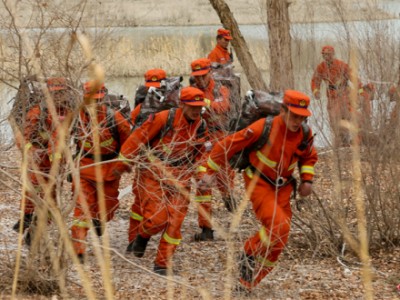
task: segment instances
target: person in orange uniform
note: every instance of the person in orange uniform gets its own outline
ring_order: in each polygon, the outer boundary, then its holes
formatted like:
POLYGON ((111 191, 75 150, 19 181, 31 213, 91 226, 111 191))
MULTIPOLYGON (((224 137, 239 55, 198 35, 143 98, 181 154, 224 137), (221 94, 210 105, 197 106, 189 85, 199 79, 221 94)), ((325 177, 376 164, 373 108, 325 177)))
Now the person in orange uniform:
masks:
MULTIPOLYGON (((239 287, 249 289, 255 287, 274 267, 288 240, 292 214, 290 203, 290 197, 293 191, 295 180, 292 175, 297 165, 300 170, 300 181, 298 192, 303 197, 311 194, 314 171, 314 166, 317 161, 317 153, 312 144, 313 136, 309 129, 306 145, 300 146, 304 140, 302 124, 311 113, 308 108, 311 100, 308 96, 300 92, 292 90, 285 91, 280 115, 273 119, 270 130, 269 140, 260 150, 252 149, 249 155, 250 165, 243 173, 245 183, 256 218, 260 221, 261 227, 258 232, 246 240, 240 264, 240 283, 239 287)), ((262 134, 267 119, 263 118, 257 121, 240 131, 228 136, 214 146, 210 153, 206 166, 208 172, 201 175, 198 181, 199 186, 207 188, 211 183, 215 174, 219 172, 233 155, 245 148, 249 148, 258 141, 262 134)))
POLYGON ((230 31, 223 28, 219 28, 221 29, 218 29, 216 38, 217 44, 213 50, 209 53, 208 57, 212 63, 224 64, 231 63, 233 60, 232 54, 228 51, 229 44, 232 39, 233 39, 230 33, 230 31))
MULTIPOLYGON (((150 69, 144 74, 145 82, 144 87, 145 91, 139 96, 143 98, 143 100, 138 101, 134 101, 140 104, 135 106, 131 113, 131 120, 133 125, 135 126, 138 120, 137 119, 138 115, 140 114, 141 110, 142 103, 146 97, 148 89, 151 87, 161 88, 161 82, 167 78, 167 75, 165 70, 161 69, 150 69)), ((141 124, 143 120, 142 119, 138 125, 142 125, 141 124)), ((137 94, 135 98, 139 98, 137 94)))
POLYGON ((106 94, 105 86, 94 81, 89 81, 84 84, 84 107, 79 113, 79 119, 77 131, 77 144, 79 152, 79 165, 80 169, 79 186, 78 191, 76 188, 77 182, 73 181, 72 190, 78 193, 71 230, 74 249, 80 261, 83 262, 86 248, 85 241, 92 222, 97 235, 101 236, 103 232, 103 226, 101 222, 103 214, 106 222, 112 219, 119 204, 118 197, 120 176, 116 176, 113 172, 116 162, 106 162, 118 157, 120 147, 127 139, 130 133, 130 125, 120 111, 116 112, 101 102, 106 94), (101 164, 93 165, 96 161, 96 151, 101 164), (99 201, 104 201, 105 211, 101 211, 102 204, 99 201), (104 194, 104 199, 100 198, 100 188, 104 194), (94 142, 98 136, 98 144, 94 142))
MULTIPOLYGON (((19 233, 21 225, 23 232, 30 228, 32 222, 35 209, 35 205, 32 199, 39 199, 45 197, 40 182, 48 183, 48 177, 40 175, 40 172, 48 175, 52 166, 52 160, 56 155, 56 146, 58 137, 58 133, 60 129, 68 130, 68 124, 62 124, 67 120, 71 121, 71 103, 68 103, 69 98, 63 97, 63 92, 68 89, 66 79, 64 78, 53 77, 46 81, 49 94, 53 102, 57 118, 56 123, 49 110, 44 102, 45 100, 31 108, 26 115, 25 126, 23 134, 23 140, 17 140, 17 145, 21 148, 27 149, 28 159, 28 174, 29 180, 32 186, 32 190, 26 190, 23 196, 22 202, 24 202, 24 216, 21 224, 21 219, 12 228, 19 233)), ((30 245, 32 237, 32 233, 29 229, 25 237, 26 244, 30 245)))
POLYGON ((350 120, 349 82, 350 80, 350 69, 347 63, 335 58, 335 49, 331 46, 324 46, 322 49, 322 54, 324 61, 319 64, 315 70, 311 82, 311 87, 314 97, 319 101, 321 96, 320 91, 321 84, 324 80, 327 86, 327 90, 326 94, 328 99, 327 108, 329 116, 330 124, 334 134, 339 138, 335 141, 336 145, 340 145, 345 146, 349 144, 349 136, 347 130, 340 126, 340 120, 350 120))
MULTIPOLYGON (((130 213, 130 221, 128 235, 128 242, 129 242, 127 250, 129 252, 132 246, 137 234, 138 230, 138 226, 142 218, 140 214, 140 206, 139 202, 141 198, 139 192, 137 178, 139 178, 138 169, 136 175, 133 181, 132 188, 132 192, 135 199, 132 205, 130 213)), ((161 86, 161 81, 166 79, 167 77, 166 71, 162 69, 150 69, 144 74, 145 80, 145 85, 146 89, 151 87, 160 88, 161 86)), ((144 116, 146 119, 137 120, 137 118, 141 112, 141 108, 142 104, 141 103, 134 108, 131 113, 131 121, 134 127, 135 128, 141 125, 150 115, 146 113, 144 116)))
MULTIPOLYGON (((190 203, 189 197, 191 181, 197 162, 202 155, 204 145, 208 138, 208 133, 204 122, 201 118, 201 110, 206 104, 204 100, 204 94, 201 90, 191 87, 181 89, 181 106, 175 110, 175 116, 171 128, 162 134, 167 125, 170 111, 163 111, 152 116, 132 133, 121 149, 120 158, 123 162, 117 167, 116 172, 123 172, 125 164, 130 164, 134 158, 138 156, 143 146, 149 145, 148 151, 145 151, 146 158, 139 172, 138 186, 140 201, 140 210, 136 212, 141 221, 139 225, 138 233, 131 246, 127 250, 139 258, 143 256, 150 237, 162 231, 162 233, 153 270, 160 275, 167 275, 167 268, 172 266, 172 257, 182 238, 180 230, 190 203), (204 128, 203 132, 199 135, 199 128, 204 128)), ((143 159, 139 160, 143 163, 143 159)))
POLYGON ((362 86, 359 90, 358 95, 359 93, 359 112, 358 112, 360 120, 359 121, 360 131, 365 134, 361 134, 361 140, 365 140, 369 132, 372 132, 372 111, 371 102, 373 98, 375 91, 375 87, 373 83, 367 83, 362 86))
MULTIPOLYGON (((210 135, 210 140, 212 144, 226 136, 224 130, 228 121, 228 113, 230 109, 230 97, 228 88, 217 84, 212 77, 211 72, 211 61, 207 58, 200 58, 191 63, 192 75, 194 79, 193 86, 203 91, 205 95, 206 110, 203 115, 209 127, 210 135)), ((212 190, 196 191, 195 201, 199 204, 198 224, 202 231, 194 236, 194 241, 201 241, 212 240, 214 239, 211 221, 212 209, 211 198, 212 200, 212 190)), ((234 187, 234 179, 235 173, 228 165, 224 170, 217 178, 218 183, 217 186, 221 194, 224 204, 229 211, 234 211, 236 207, 236 203, 231 193, 234 187)))

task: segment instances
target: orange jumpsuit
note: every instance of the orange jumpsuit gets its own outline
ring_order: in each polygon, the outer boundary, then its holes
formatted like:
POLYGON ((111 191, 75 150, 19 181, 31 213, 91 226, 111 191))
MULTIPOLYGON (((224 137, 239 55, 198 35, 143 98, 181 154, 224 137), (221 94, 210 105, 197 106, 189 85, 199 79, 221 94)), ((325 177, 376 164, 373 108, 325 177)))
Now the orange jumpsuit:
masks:
MULTIPOLYGON (((119 186, 120 176, 115 176, 113 170, 117 162, 107 163, 104 162, 118 157, 118 149, 127 139, 130 133, 130 126, 128 122, 121 113, 112 111, 119 136, 120 144, 119 146, 111 131, 108 127, 110 123, 106 120, 107 116, 107 109, 105 105, 98 105, 97 120, 100 127, 99 133, 99 141, 102 165, 96 166, 86 167, 94 163, 94 153, 95 149, 93 141, 93 131, 90 119, 88 113, 84 111, 80 111, 80 122, 78 126, 78 148, 83 150, 80 162, 80 176, 79 180, 80 186, 79 193, 74 211, 73 224, 71 228, 74 247, 76 254, 85 254, 85 244, 81 241, 85 241, 90 224, 91 219, 101 219, 100 207, 98 189, 103 187, 105 206, 105 214, 107 223, 112 219, 119 204, 118 198, 119 192, 118 190, 119 186), (101 182, 96 177, 96 171, 98 168, 101 173, 101 182)), ((73 182, 72 188, 74 192, 76 182, 73 182)))
POLYGON ((330 124, 334 132, 339 134, 340 140, 342 143, 346 144, 347 136, 346 130, 340 126, 340 120, 350 120, 350 112, 349 89, 348 82, 350 79, 350 69, 347 63, 337 59, 334 59, 331 65, 324 61, 318 65, 314 72, 311 82, 311 88, 314 95, 320 88, 321 82, 324 80, 327 85, 327 95, 328 103, 327 108, 329 116, 330 124))
POLYGON ((211 61, 211 62, 215 62, 221 64, 225 64, 231 62, 231 57, 229 52, 228 49, 221 47, 223 46, 217 45, 216 46, 209 54, 208 57, 211 61))
POLYGON ((202 155, 204 143, 208 137, 207 131, 204 137, 197 137, 197 130, 200 125, 200 119, 193 122, 188 122, 179 107, 176 112, 172 130, 169 130, 161 140, 159 134, 167 124, 168 111, 163 111, 152 116, 140 127, 136 129, 122 147, 120 156, 122 160, 132 159, 140 153, 140 149, 146 144, 150 142, 150 150, 145 151, 144 165, 138 166, 139 170, 137 182, 137 191, 138 199, 130 216, 135 215, 136 220, 140 221, 138 228, 130 228, 130 231, 137 231, 143 237, 147 238, 160 232, 162 233, 155 262, 157 266, 168 266, 174 253, 182 238, 180 230, 188 209, 191 179, 197 162, 202 155))
MULTIPOLYGON (((207 104, 206 111, 203 115, 204 118, 207 122, 210 133, 210 140, 213 145, 218 141, 225 137, 225 133, 223 130, 228 121, 228 113, 230 109, 230 97, 228 88, 221 85, 216 97, 214 90, 216 85, 215 81, 211 79, 207 89, 201 89, 205 94, 205 100, 207 104)), ((212 197, 212 191, 211 189, 207 191, 196 191, 195 201, 199 204, 202 209, 199 210, 198 219, 199 228, 207 227, 205 228, 213 228, 210 221, 212 213, 212 205, 211 201, 212 197)), ((226 165, 223 172, 220 173, 217 179, 217 186, 222 195, 223 196, 230 195, 229 191, 233 190, 234 186, 234 179, 235 175, 234 170, 227 166, 226 165)))
MULTIPOLYGON (((37 175, 38 171, 47 174, 50 172, 51 166, 51 159, 55 150, 55 146, 57 138, 57 130, 55 127, 50 113, 41 109, 39 105, 36 105, 29 110, 26 117, 24 132, 25 149, 28 149, 28 154, 32 160, 29 163, 28 173, 29 179, 36 193, 32 193, 27 190, 23 196, 23 201, 25 201, 25 205, 24 214, 32 214, 34 211, 34 203, 31 201, 36 195, 42 198, 44 194, 41 187, 40 181, 44 182, 48 182, 48 177, 37 175)), ((60 123, 64 118, 67 111, 63 109, 59 116, 60 123)), ((20 148, 24 141, 16 141, 20 148)))
MULTIPOLYGON (((248 256, 253 256, 257 264, 252 283, 239 279, 248 289, 256 285, 272 270, 288 240, 292 214, 290 203, 290 196, 293 190, 292 174, 296 166, 299 166, 301 180, 312 180, 314 175, 314 166, 317 161, 317 154, 311 142, 303 152, 297 149, 303 138, 302 128, 297 132, 288 131, 281 115, 273 119, 268 142, 259 151, 255 150, 251 151, 249 158, 252 165, 243 172, 246 189, 252 188, 248 191, 255 215, 262 225, 259 231, 245 241, 244 250, 248 256), (277 187, 275 183, 279 177, 283 184, 277 187), (254 171, 260 171, 261 177, 254 171)), ((219 171, 226 163, 226 161, 236 153, 258 141, 265 123, 265 117, 255 122, 246 128, 231 135, 215 145, 210 154, 207 164, 208 174, 212 175, 219 171)), ((312 134, 310 129, 309 138, 312 134)))

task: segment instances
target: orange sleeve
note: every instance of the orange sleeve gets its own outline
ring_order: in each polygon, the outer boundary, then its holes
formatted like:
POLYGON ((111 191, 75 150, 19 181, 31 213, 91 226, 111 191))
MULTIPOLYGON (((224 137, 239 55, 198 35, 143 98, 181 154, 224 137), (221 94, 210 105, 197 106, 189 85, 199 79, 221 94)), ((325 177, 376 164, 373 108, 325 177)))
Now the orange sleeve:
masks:
POLYGON ((230 93, 227 87, 223 86, 222 85, 218 92, 220 93, 219 97, 214 99, 215 100, 211 102, 211 109, 217 113, 218 114, 220 114, 228 112, 230 108, 230 93))
POLYGON ((211 61, 211 62, 215 62, 219 63, 219 60, 217 50, 215 47, 209 54, 208 57, 211 61))
POLYGON ((262 133, 264 125, 266 119, 264 118, 253 123, 249 126, 233 134, 229 135, 225 138, 214 145, 210 153, 207 161, 205 167, 207 167, 210 173, 217 172, 219 168, 224 167, 234 154, 248 147, 257 142, 262 133))
POLYGON ((312 180, 314 176, 314 166, 317 162, 318 158, 317 152, 312 142, 313 136, 312 130, 310 128, 309 138, 307 139, 311 141, 307 148, 299 155, 299 161, 300 177, 303 181, 306 180, 312 180))
POLYGON ((135 125, 136 119, 140 112, 141 108, 141 104, 137 105, 132 111, 130 117, 131 115, 131 121, 133 125, 135 125))
POLYGON ((31 142, 38 133, 39 127, 38 125, 40 120, 40 114, 41 114, 39 106, 35 106, 28 112, 26 118, 24 126, 24 137, 26 142, 31 142))
POLYGON ((122 114, 122 113, 118 111, 115 115, 115 119, 118 131, 120 137, 120 141, 121 145, 127 140, 130 134, 131 130, 130 124, 122 114))
POLYGON ((131 159, 135 157, 139 151, 141 146, 148 143, 150 141, 155 138, 165 125, 167 121, 169 111, 167 110, 151 116, 139 127, 133 131, 122 146, 120 152, 122 158, 131 159))
POLYGON ((312 77, 311 82, 311 90, 313 94, 318 90, 320 89, 320 86, 322 81, 323 65, 321 64, 319 64, 315 70, 312 77))

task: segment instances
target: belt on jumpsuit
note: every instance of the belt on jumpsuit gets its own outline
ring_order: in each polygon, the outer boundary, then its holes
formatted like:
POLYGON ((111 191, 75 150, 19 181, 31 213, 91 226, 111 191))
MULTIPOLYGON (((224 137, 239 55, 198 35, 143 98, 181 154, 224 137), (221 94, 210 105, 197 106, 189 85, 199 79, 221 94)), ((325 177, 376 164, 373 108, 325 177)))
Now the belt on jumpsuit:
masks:
POLYGON ((278 177, 275 181, 270 178, 258 170, 257 168, 250 164, 249 168, 258 176, 266 182, 278 188, 284 187, 285 186, 289 184, 292 184, 293 188, 294 199, 296 199, 297 193, 297 181, 293 176, 287 177, 289 178, 278 177))

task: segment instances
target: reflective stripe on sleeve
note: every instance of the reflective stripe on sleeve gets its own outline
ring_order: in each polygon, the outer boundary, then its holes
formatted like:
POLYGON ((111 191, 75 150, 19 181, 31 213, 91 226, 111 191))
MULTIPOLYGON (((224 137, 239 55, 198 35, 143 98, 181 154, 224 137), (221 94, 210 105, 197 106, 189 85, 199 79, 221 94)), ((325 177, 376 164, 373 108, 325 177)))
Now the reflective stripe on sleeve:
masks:
POLYGON ((198 166, 196 171, 198 172, 196 173, 206 173, 207 172, 207 168, 203 166, 198 166))
POLYGON ((314 172, 314 168, 313 166, 309 166, 305 165, 301 167, 300 174, 305 174, 305 173, 314 175, 315 174, 314 172))
POLYGON ((292 164, 288 167, 288 169, 289 171, 293 169, 294 169, 297 164, 297 162, 296 162, 292 164))
POLYGON ((119 160, 126 164, 130 164, 129 163, 130 160, 120 153, 119 152, 118 158, 119 160))
POLYGON ((25 150, 27 151, 28 150, 33 146, 32 143, 28 143, 26 144, 25 145, 25 150))
POLYGON ((209 157, 207 163, 207 164, 212 170, 217 172, 221 170, 220 169, 221 167, 217 164, 209 157))
POLYGON ((136 213, 131 211, 130 214, 130 218, 132 218, 134 220, 141 221, 143 220, 143 216, 140 215, 136 213))
POLYGON ((254 174, 251 168, 249 167, 248 166, 245 170, 245 174, 251 179, 253 178, 254 174))

